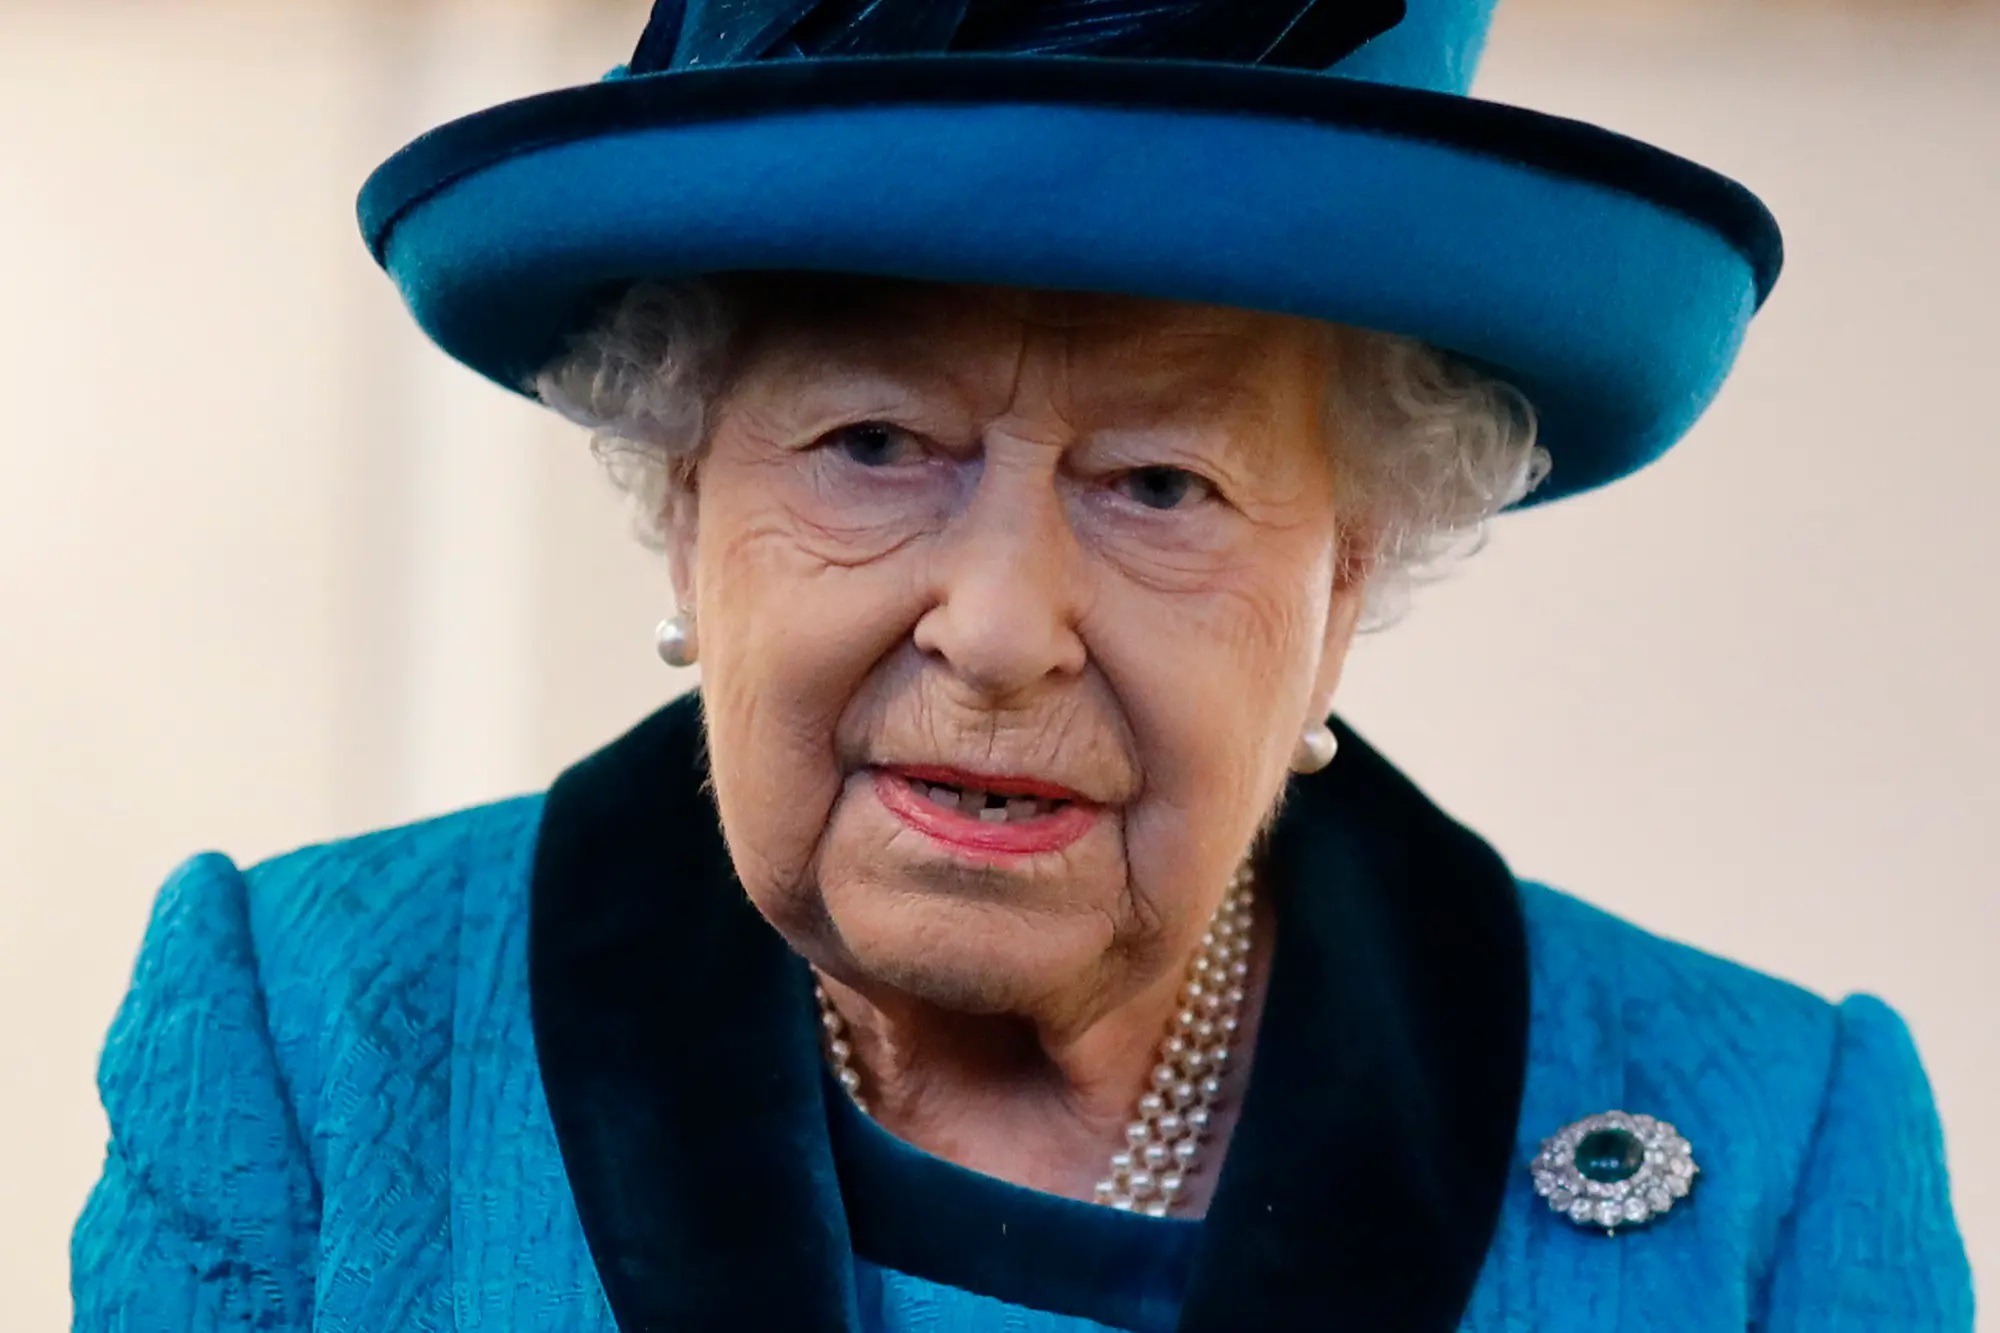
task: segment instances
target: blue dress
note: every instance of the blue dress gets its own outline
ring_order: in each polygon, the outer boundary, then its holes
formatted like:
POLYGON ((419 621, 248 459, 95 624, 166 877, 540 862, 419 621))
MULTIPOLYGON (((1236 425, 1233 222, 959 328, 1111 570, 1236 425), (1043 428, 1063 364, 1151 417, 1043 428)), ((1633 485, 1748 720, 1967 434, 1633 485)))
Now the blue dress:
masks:
POLYGON ((895 1141, 828 1090, 807 973, 736 887, 702 778, 699 703, 675 703, 535 796, 295 853, 244 871, 216 854, 191 860, 164 887, 99 1078, 113 1139, 72 1244, 77 1329, 352 1333, 547 1329, 575 1333, 824 1330, 828 1333, 1383 1330, 1399 1333, 1970 1333, 1973 1301, 1927 1081, 1905 1028, 1877 999, 1837 1004, 1637 929, 1550 889, 1517 881, 1496 855, 1343 728, 1340 763, 1296 784, 1259 860, 1280 924, 1250 1087, 1206 1217, 1198 1223, 1131 1218, 978 1177, 895 1141), (1542 1139, 1566 1123, 1613 1108, 1671 1119, 1692 1143, 1702 1172, 1692 1194, 1647 1227, 1607 1237, 1549 1209, 1527 1169, 1542 1139))
POLYGON ((866 1117, 836 1088, 828 1088, 829 1132, 854 1250, 859 1324, 869 1333, 928 1333, 959 1329, 1004 1330, 1008 1333, 1173 1333, 1202 1235, 1200 1222, 1125 1213, 1027 1190, 956 1166, 901 1142, 866 1117))

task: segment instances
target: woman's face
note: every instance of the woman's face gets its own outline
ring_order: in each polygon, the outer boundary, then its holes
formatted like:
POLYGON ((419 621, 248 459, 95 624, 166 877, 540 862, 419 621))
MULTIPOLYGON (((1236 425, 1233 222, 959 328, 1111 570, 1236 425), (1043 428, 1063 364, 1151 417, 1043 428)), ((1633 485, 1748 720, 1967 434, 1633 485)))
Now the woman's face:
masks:
POLYGON ((808 959, 850 985, 975 1013, 1034 1013, 1081 1025, 1181 966, 1282 789, 1301 728, 1325 713, 1359 606, 1356 552, 1345 548, 1323 420, 1338 342, 1324 325, 1242 311, 1118 298, 884 283, 838 308, 768 319, 743 344, 673 549, 698 619, 714 787, 735 867, 755 905, 808 959))

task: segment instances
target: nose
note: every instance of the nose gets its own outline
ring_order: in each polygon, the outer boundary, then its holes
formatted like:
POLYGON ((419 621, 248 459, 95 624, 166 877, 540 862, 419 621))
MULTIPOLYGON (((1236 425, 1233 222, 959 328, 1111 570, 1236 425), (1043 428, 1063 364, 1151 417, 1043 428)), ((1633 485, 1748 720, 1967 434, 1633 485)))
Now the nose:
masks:
POLYGON ((1088 657, 1079 626, 1086 597, 1084 559, 1050 467, 996 463, 991 454, 970 500, 941 535, 932 567, 931 605, 913 630, 917 647, 990 702, 1015 700, 1049 682, 1080 675, 1088 657))

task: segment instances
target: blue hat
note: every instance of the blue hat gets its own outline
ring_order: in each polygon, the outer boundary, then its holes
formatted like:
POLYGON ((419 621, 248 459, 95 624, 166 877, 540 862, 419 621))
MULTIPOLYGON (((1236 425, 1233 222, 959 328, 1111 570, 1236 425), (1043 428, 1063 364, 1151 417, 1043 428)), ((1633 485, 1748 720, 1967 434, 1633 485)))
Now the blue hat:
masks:
POLYGON ((359 199, 364 236, 427 334, 455 359, 518 392, 631 281, 734 270, 812 270, 1130 294, 1296 314, 1408 336, 1448 351, 1517 386, 1537 408, 1555 467, 1533 502, 1581 492, 1638 470, 1680 438, 1714 397, 1781 265, 1781 238, 1769 211, 1741 185, 1681 158, 1592 126, 1467 96, 1495 0, 658 0, 632 60, 602 82, 522 99, 455 121, 418 138, 372 174, 359 199))

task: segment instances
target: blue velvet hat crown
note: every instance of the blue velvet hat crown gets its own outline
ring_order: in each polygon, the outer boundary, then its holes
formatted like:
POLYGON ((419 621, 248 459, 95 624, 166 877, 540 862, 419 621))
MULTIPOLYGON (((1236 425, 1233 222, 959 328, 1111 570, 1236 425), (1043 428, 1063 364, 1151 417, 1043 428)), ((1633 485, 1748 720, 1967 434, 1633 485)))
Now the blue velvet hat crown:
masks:
POLYGON ((422 327, 451 356, 517 392, 632 281, 735 270, 812 270, 1122 293, 1291 313, 1410 336, 1452 352, 1516 385, 1536 407, 1555 469, 1530 504, 1585 490, 1633 472, 1678 441, 1716 394, 1781 266, 1778 227, 1755 196, 1714 172, 1606 130, 1467 96, 1496 0, 659 0, 631 60, 602 82, 511 102, 431 131, 378 168, 360 197, 363 233, 422 327))

